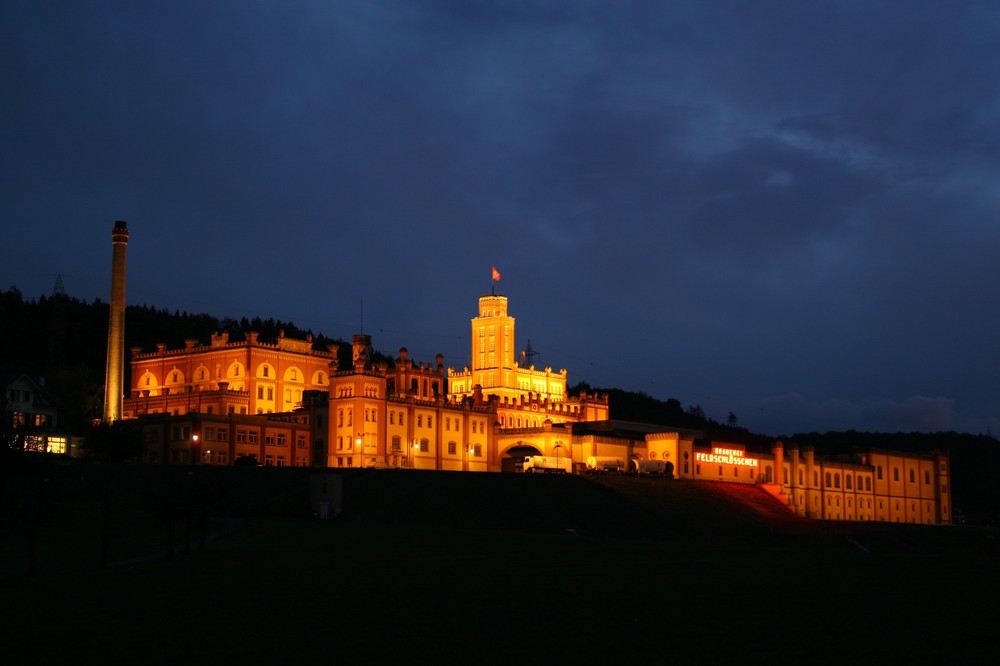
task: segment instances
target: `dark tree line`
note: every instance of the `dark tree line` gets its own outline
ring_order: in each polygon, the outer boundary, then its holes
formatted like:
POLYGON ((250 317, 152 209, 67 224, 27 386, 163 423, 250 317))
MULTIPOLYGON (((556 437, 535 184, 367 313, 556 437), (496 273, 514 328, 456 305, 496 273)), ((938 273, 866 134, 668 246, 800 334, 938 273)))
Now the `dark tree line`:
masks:
MULTIPOLYGON (((101 415, 107 344, 109 305, 99 299, 88 302, 65 295, 42 296, 27 300, 15 286, 0 292, 0 376, 26 374, 36 380, 43 379, 48 390, 58 399, 61 429, 80 432, 101 415)), ((246 331, 257 331, 261 341, 275 342, 283 331, 287 337, 304 339, 313 332, 301 329, 291 322, 263 318, 220 319, 210 315, 160 309, 147 305, 126 306, 125 350, 138 347, 148 352, 155 351, 157 343, 165 343, 170 350, 183 347, 185 340, 192 339, 207 345, 213 333, 226 331, 234 342, 242 340, 246 331)), ((328 344, 337 342, 341 345, 338 356, 343 368, 351 362, 351 345, 321 335, 313 335, 315 348, 325 350, 328 344)), ((377 353, 375 359, 389 359, 377 353)))
POLYGON ((670 426, 682 429, 699 431, 703 433, 703 439, 741 444, 752 450, 767 451, 773 438, 752 433, 746 429, 738 426, 738 420, 735 414, 730 413, 725 423, 720 423, 707 416, 700 405, 694 404, 685 408, 679 400, 675 398, 664 400, 657 399, 643 392, 637 392, 614 388, 596 388, 582 381, 571 389, 571 393, 578 394, 581 390, 609 395, 611 419, 670 426))

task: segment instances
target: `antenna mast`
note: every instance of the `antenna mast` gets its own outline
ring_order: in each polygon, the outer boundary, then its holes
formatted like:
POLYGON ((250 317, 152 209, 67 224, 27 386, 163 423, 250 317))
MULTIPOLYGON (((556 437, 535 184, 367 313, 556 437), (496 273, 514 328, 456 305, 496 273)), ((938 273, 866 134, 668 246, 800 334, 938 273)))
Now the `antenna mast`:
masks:
POLYGON ((521 363, 522 367, 528 367, 534 364, 535 357, 541 355, 533 349, 530 339, 528 339, 525 350, 521 354, 521 363))

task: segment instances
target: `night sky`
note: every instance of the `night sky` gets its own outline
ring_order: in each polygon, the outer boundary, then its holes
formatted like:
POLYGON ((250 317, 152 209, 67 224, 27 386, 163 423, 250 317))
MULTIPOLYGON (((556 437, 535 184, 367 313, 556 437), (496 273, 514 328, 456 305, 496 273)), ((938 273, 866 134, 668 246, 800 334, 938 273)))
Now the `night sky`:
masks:
POLYGON ((568 369, 570 380, 676 398, 723 422, 731 410, 751 431, 772 434, 835 429, 1000 432, 1000 5, 991 1, 683 2, 253 1, 7 2, 0 7, 0 212, 0 285, 18 287, 29 299, 50 293, 59 274, 70 297, 110 299, 111 229, 118 218, 130 224, 127 300, 132 304, 233 317, 275 318, 345 340, 363 329, 381 351, 429 361, 439 352, 456 369, 469 363, 469 322, 496 266, 517 323, 518 349, 530 339, 539 365, 568 369))

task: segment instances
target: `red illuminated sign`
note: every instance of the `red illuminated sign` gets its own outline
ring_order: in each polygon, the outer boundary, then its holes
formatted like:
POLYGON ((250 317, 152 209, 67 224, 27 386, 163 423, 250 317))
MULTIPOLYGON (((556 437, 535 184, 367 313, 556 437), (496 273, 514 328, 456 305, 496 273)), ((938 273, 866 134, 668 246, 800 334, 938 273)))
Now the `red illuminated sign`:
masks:
POLYGON ((759 467, 759 459, 746 457, 744 449, 720 447, 713 447, 711 453, 699 452, 695 452, 695 460, 699 462, 736 465, 738 466, 759 467))

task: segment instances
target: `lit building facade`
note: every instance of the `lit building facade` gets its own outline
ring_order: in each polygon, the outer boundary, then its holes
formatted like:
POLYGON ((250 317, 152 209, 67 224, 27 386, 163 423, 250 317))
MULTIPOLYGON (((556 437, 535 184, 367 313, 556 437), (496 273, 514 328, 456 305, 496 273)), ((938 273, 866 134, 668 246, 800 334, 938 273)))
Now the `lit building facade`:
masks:
POLYGON ((165 413, 180 415, 191 413, 222 414, 264 414, 290 412, 300 406, 306 390, 328 390, 330 365, 334 358, 334 352, 313 349, 313 341, 288 338, 282 333, 276 343, 261 342, 256 332, 247 332, 243 341, 230 342, 228 333, 213 334, 210 346, 200 346, 197 340, 187 340, 185 348, 168 350, 162 343, 155 352, 145 352, 137 348, 132 349, 130 393, 124 404, 124 418, 134 418, 146 414, 165 413))
POLYGON ((144 444, 143 462, 155 463, 231 465, 239 458, 252 458, 263 466, 310 466, 314 464, 312 450, 313 425, 311 412, 305 410, 293 413, 258 415, 222 414, 191 412, 176 416, 169 413, 143 415, 138 420, 144 444))
POLYGON ((355 335, 352 342, 353 367, 341 370, 335 366, 330 376, 329 400, 328 467, 401 467, 461 471, 495 471, 499 469, 496 445, 496 401, 484 400, 481 393, 462 399, 450 399, 445 393, 445 375, 442 356, 438 355, 434 364, 414 363, 404 347, 391 370, 386 364, 373 365, 370 361, 371 339, 365 335, 355 335))
POLYGON ((608 396, 567 394, 567 372, 521 366, 515 359, 515 319, 509 315, 507 296, 481 296, 477 316, 472 319, 471 368, 445 370, 441 354, 431 363, 413 361, 404 347, 392 365, 372 363, 371 337, 354 335, 350 367, 340 368, 337 345, 314 351, 311 340, 294 340, 281 335, 276 343, 261 342, 256 333, 247 333, 243 341, 230 343, 227 334, 214 334, 208 347, 190 339, 183 349, 132 350, 131 390, 124 406, 124 418, 141 418, 148 462, 232 464, 237 458, 252 456, 265 466, 312 465, 339 468, 400 468, 483 472, 515 469, 526 454, 572 458, 574 470, 582 471, 589 457, 612 457, 627 461, 659 461, 665 474, 676 478, 760 485, 796 513, 808 518, 933 524, 951 522, 948 454, 915 454, 875 450, 843 458, 817 458, 811 448, 775 444, 769 453, 752 453, 735 444, 703 444, 701 432, 609 420, 608 396))
MULTIPOLYGON (((952 522, 952 510, 949 455, 943 452, 914 453, 873 449, 845 456, 816 456, 812 447, 790 446, 787 451, 781 441, 774 443, 770 453, 748 452, 742 445, 719 442, 704 445, 697 431, 672 431, 647 425, 611 421, 606 423, 582 423, 574 425, 568 438, 575 463, 583 464, 588 456, 618 457, 627 460, 659 460, 664 462, 666 472, 675 478, 759 485, 797 514, 809 518, 829 520, 871 521, 928 524, 947 524, 952 522)), ((553 454, 539 450, 544 456, 553 454)))

